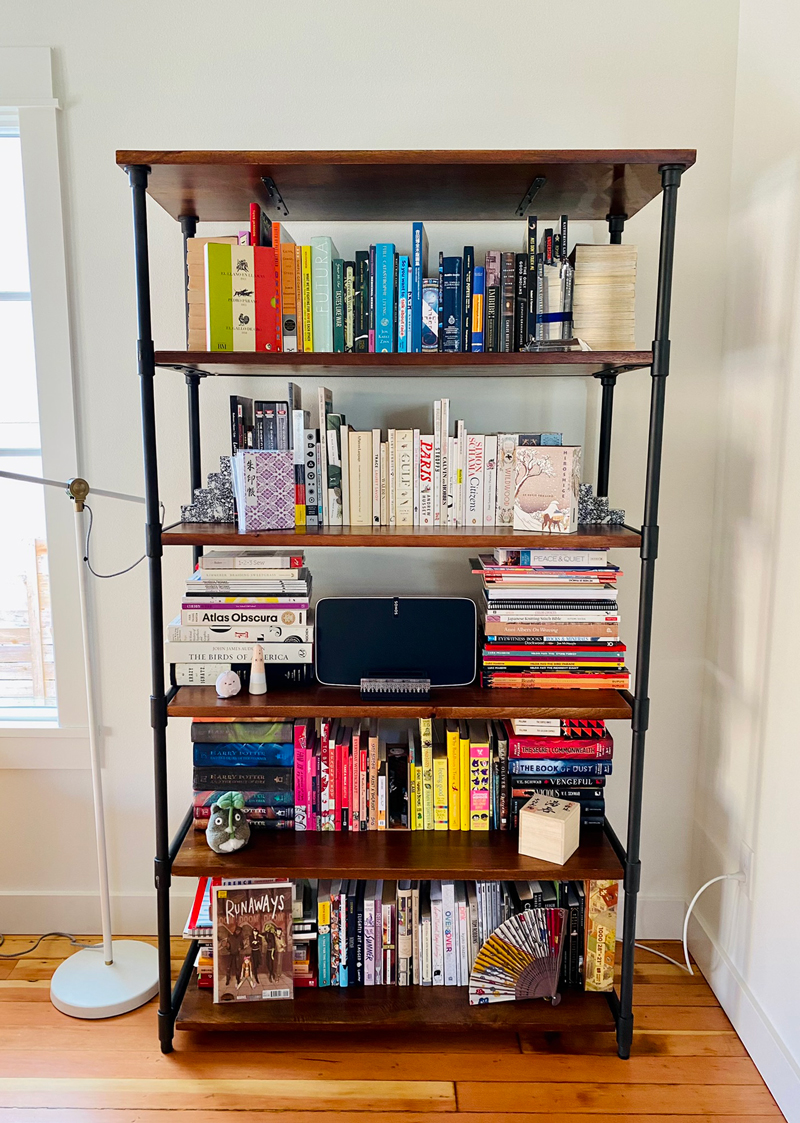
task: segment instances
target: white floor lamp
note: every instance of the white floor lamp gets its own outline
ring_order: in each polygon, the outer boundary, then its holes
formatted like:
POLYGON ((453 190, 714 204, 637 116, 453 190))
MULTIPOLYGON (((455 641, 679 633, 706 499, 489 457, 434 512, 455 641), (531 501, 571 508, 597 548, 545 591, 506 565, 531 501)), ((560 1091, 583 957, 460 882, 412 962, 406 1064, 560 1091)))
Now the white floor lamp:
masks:
MULTIPOLYGON (((86 695, 100 893, 103 945, 79 951, 61 963, 52 977, 50 995, 53 1005, 62 1012, 76 1018, 97 1019, 115 1016, 137 1008, 151 999, 158 991, 158 952, 151 944, 132 940, 112 940, 106 840, 102 780, 97 737, 97 728, 90 658, 85 551, 86 540, 84 504, 90 490, 88 483, 80 478, 62 481, 0 471, 0 477, 47 486, 54 486, 66 491, 74 503, 74 523, 79 575, 79 594, 86 690, 86 695)), ((94 488, 94 494, 144 505, 144 498, 94 488)))

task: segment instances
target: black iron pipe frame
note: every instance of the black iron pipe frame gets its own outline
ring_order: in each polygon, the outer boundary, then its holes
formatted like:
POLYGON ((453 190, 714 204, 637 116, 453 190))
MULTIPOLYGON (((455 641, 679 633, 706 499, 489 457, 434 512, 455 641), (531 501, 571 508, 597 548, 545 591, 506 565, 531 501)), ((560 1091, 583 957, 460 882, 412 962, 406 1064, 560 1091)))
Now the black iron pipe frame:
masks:
POLYGON ((189 321, 189 315, 190 311, 188 294, 189 290, 188 255, 188 240, 195 237, 198 219, 196 215, 180 215, 179 221, 183 237, 184 276, 185 288, 185 317, 186 345, 188 351, 189 321))
POLYGON ((193 971, 199 947, 199 940, 193 939, 190 944, 171 994, 171 1015, 173 1023, 177 1017, 193 971))
MULTIPOLYGON (((188 398, 189 442, 190 492, 193 499, 196 490, 202 487, 199 390, 201 375, 195 372, 185 373, 185 379, 187 386, 188 398)), ((200 546, 194 546, 193 551, 193 566, 195 567, 204 549, 200 546)))
POLYGON ((597 489, 596 494, 603 497, 608 497, 609 483, 614 394, 617 376, 615 372, 606 372, 599 376, 601 381, 602 391, 600 429, 598 451, 597 489))
POLYGON ((151 656, 151 724, 153 731, 156 833, 155 879, 157 907, 159 980, 159 1036, 162 1052, 171 1052, 174 1027, 172 1008, 170 946, 170 904, 169 895, 171 876, 170 843, 168 832, 168 808, 166 742, 167 711, 163 655, 163 628, 162 551, 154 394, 155 367, 152 334, 146 201, 147 182, 150 170, 145 164, 127 168, 132 194, 138 334, 138 371, 140 379, 146 511, 146 555, 148 559, 151 656))
POLYGON ((633 984, 637 903, 640 879, 640 844, 645 744, 649 713, 649 682, 655 566, 658 550, 658 517, 666 380, 669 373, 669 332, 678 186, 679 188, 683 165, 665 165, 660 169, 662 178, 662 207, 653 362, 651 370, 651 398, 643 524, 640 552, 641 565, 632 733, 628 821, 624 886, 625 894, 617 1039, 619 1056, 625 1060, 630 1055, 633 1033, 633 984))

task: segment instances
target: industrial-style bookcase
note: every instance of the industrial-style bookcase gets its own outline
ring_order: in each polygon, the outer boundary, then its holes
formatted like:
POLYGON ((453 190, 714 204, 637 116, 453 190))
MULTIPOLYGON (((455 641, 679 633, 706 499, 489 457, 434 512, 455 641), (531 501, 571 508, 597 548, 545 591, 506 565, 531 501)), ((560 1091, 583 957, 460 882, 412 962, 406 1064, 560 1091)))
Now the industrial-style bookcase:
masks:
POLYGON ((154 746, 156 831, 155 883, 157 894, 160 985, 158 1018, 161 1050, 171 1052, 175 1030, 374 1030, 387 1028, 582 1030, 615 1026, 620 1057, 629 1057, 633 1034, 634 937, 640 874, 640 839, 660 481, 666 383, 670 360, 669 329, 677 196, 682 173, 696 161, 693 150, 585 151, 117 152, 117 162, 128 174, 132 193, 145 480, 152 688, 150 706, 154 746), (357 691, 314 685, 219 700, 213 687, 166 687, 163 644, 162 547, 202 547, 228 545, 494 549, 553 545, 552 537, 503 528, 327 527, 239 534, 235 525, 183 524, 164 531, 161 524, 155 413, 155 377, 158 367, 183 373, 188 387, 190 487, 202 486, 198 392, 203 378, 229 375, 347 377, 503 376, 596 377, 602 385, 596 493, 607 496, 615 384, 622 372, 650 371, 651 396, 643 526, 581 526, 575 534, 559 536, 559 547, 638 548, 641 563, 634 692, 602 690, 508 690, 473 687, 433 690, 429 702, 364 704, 357 691), (531 212, 580 220, 607 220, 611 242, 620 243, 625 221, 660 194, 662 206, 654 339, 651 351, 502 353, 219 353, 155 351, 152 337, 146 194, 180 222, 184 240, 195 235, 198 221, 246 222, 251 201, 258 201, 271 217, 296 221, 514 220, 531 212), (169 717, 255 718, 271 715, 502 718, 531 715, 631 720, 632 734, 628 815, 624 845, 611 825, 583 830, 579 849, 562 868, 517 854, 513 832, 256 833, 249 847, 232 855, 218 856, 191 829, 191 807, 171 841, 168 818, 166 738, 169 717), (624 879, 625 898, 619 989, 606 995, 567 991, 559 1006, 529 1001, 470 1007, 463 988, 409 986, 303 989, 291 1001, 216 1005, 192 978, 198 943, 192 942, 173 987, 170 959, 170 887, 173 876, 525 879, 624 879))

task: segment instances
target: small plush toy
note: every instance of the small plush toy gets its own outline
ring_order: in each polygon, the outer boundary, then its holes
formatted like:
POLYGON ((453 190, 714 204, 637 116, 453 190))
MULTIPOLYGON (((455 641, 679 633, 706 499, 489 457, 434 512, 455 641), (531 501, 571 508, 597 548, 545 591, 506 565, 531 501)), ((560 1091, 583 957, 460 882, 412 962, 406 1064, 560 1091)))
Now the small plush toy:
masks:
POLYGON ((219 801, 212 804, 209 821, 206 832, 206 839, 212 851, 222 854, 234 852, 244 847, 250 839, 251 830, 244 809, 244 798, 241 792, 229 791, 220 797, 219 801))
POLYGON ((216 691, 219 697, 226 698, 234 696, 240 692, 241 688, 241 682, 239 676, 236 672, 230 670, 220 674, 217 678, 215 683, 216 691))

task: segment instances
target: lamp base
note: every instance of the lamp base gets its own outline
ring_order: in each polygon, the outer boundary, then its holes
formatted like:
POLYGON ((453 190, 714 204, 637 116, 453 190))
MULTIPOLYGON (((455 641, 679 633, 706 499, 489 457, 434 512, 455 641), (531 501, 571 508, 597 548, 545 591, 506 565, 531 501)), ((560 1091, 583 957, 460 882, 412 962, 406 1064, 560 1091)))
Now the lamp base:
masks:
POLYGON ((98 950, 86 949, 79 951, 60 964, 51 979, 50 998, 56 1009, 70 1016, 85 1019, 100 1019, 116 1016, 137 1008, 149 1001, 158 991, 158 954, 156 948, 144 942, 129 940, 114 940, 112 944, 114 962, 110 965, 104 964, 102 944, 98 945, 98 950))

